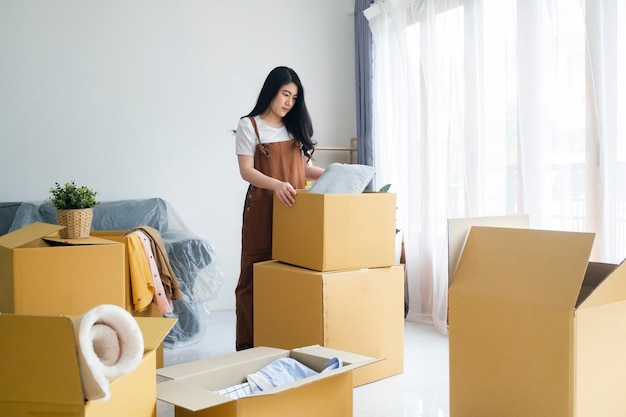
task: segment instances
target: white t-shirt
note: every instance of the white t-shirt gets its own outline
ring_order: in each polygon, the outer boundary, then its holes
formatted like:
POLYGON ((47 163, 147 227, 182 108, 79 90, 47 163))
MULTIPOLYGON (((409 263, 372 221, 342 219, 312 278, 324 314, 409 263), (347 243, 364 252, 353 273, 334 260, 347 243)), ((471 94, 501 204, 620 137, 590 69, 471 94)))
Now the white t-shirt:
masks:
MULTIPOLYGON (((254 156, 257 144, 257 138, 252 124, 248 117, 245 117, 241 119, 240 118, 236 132, 236 155, 243 155, 254 156)), ((260 116, 254 116, 256 121, 261 141, 261 143, 269 143, 286 141, 294 138, 288 133, 285 125, 280 128, 275 128, 267 125, 261 120, 260 116)))

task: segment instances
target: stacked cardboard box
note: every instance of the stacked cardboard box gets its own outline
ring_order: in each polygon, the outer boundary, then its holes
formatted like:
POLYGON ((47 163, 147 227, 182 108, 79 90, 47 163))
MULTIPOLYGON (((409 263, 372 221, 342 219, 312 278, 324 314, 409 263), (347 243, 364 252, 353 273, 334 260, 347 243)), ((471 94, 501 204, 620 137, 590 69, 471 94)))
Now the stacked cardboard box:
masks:
POLYGON ((37 222, 10 233, 0 236, 0 313, 33 314, 81 314, 100 304, 112 304, 127 308, 128 286, 125 274, 125 246, 121 243, 99 238, 75 239, 68 243, 63 243, 68 239, 60 239, 58 232, 63 226, 37 222))
POLYGON ((22 314, 80 314, 99 304, 112 304, 120 306, 131 312, 136 316, 163 317, 152 305, 144 311, 134 313, 131 298, 129 263, 127 258, 125 231, 93 231, 88 239, 62 239, 58 233, 62 226, 36 222, 0 237, 0 312, 22 314))
POLYGON ((104 402, 84 402, 77 367, 75 340, 70 316, 80 315, 101 304, 113 304, 130 310, 130 290, 125 245, 118 241, 97 237, 81 239, 61 239, 58 232, 62 226, 37 222, 0 237, 0 333, 16 340, 5 340, 5 350, 0 349, 0 364, 3 370, 11 369, 0 384, 0 415, 27 415, 31 413, 90 416, 129 415, 147 417, 156 415, 156 368, 163 366, 163 340, 177 319, 136 317, 144 335, 145 351, 144 359, 138 368, 129 374, 113 381, 111 400, 104 402))
POLYGON ((315 344, 383 359, 379 362, 357 369, 353 372, 355 387, 403 372, 404 286, 404 266, 395 265, 395 193, 335 194, 316 194, 299 191, 293 207, 286 207, 275 199, 274 206, 273 233, 273 260, 254 265, 254 346, 269 346, 286 349, 315 344))
POLYGON ((230 416, 234 417, 287 415, 295 417, 317 415, 344 417, 352 414, 352 387, 403 372, 403 267, 394 265, 395 243, 395 194, 336 195, 314 195, 299 191, 295 206, 281 214, 279 203, 275 203, 274 256, 277 260, 259 263, 254 266, 255 347, 228 355, 176 365, 158 370, 158 375, 166 380, 158 383, 158 398, 175 405, 176 416, 230 416), (320 372, 330 358, 337 357, 343 361, 343 367, 237 399, 230 398, 215 392, 245 382, 248 375, 280 357, 291 357, 320 372))

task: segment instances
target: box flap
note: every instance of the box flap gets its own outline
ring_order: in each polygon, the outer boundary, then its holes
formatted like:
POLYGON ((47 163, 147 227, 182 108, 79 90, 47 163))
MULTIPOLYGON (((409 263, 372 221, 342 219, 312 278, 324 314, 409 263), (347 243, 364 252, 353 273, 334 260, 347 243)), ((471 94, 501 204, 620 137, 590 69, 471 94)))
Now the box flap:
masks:
POLYGON ((521 302, 525 304, 546 306, 552 309, 574 309, 585 273, 595 234, 589 233, 561 232, 540 230, 472 226, 453 281, 450 287, 450 292, 462 292, 480 297, 521 302))
POLYGON ((463 250, 470 228, 474 226, 505 227, 510 228, 529 228, 529 215, 508 215, 506 216, 495 216, 468 218, 456 218, 448 219, 448 284, 451 283, 463 250))
MULTIPOLYGON (((322 368, 325 364, 329 360, 335 357, 340 358, 344 366, 353 365, 363 366, 367 364, 376 362, 384 358, 375 358, 342 350, 325 347, 318 345, 309 346, 293 349, 291 352, 291 357, 313 368, 322 368)), ((355 369, 356 366, 350 367, 355 369)))
POLYGON ((32 316, 5 314, 0 314, 0 332, 2 339, 0 346, 0 367, 2 374, 0 381, 0 402, 31 402, 71 404, 85 404, 81 385, 73 323, 69 317, 59 316, 32 316))
POLYGON ((235 401, 234 399, 220 395, 214 392, 190 383, 185 383, 184 380, 172 380, 163 382, 157 384, 157 398, 162 401, 181 407, 191 411, 197 411, 213 407, 222 404, 235 401))
POLYGON ((583 289, 587 288, 587 297, 579 300, 580 305, 580 309, 596 307, 597 306, 626 300, 626 266, 623 261, 620 265, 596 263, 589 263, 588 270, 583 283, 583 289))
POLYGON ((0 237, 0 246, 12 249, 16 248, 38 239, 56 232, 64 228, 64 226, 55 225, 41 222, 34 222, 24 227, 4 235, 0 237))
POLYGON ((112 244, 119 243, 114 241, 93 236, 85 238, 77 239, 71 239, 56 237, 47 236, 42 239, 52 244, 59 245, 71 246, 86 245, 93 245, 112 244))
POLYGON ((244 350, 216 357, 182 363, 158 369, 156 370, 157 375, 163 377, 171 379, 178 379, 192 376, 204 373, 209 369, 215 369, 223 367, 227 367, 244 362, 263 360, 268 362, 277 358, 287 356, 289 352, 288 350, 267 347, 256 347, 244 350))
POLYGON ((146 317, 134 317, 141 328, 144 340, 144 351, 147 352, 157 349, 177 321, 177 318, 146 317))
POLYGON ((92 230, 89 235, 96 237, 100 237, 106 239, 109 237, 124 237, 128 230, 92 230))

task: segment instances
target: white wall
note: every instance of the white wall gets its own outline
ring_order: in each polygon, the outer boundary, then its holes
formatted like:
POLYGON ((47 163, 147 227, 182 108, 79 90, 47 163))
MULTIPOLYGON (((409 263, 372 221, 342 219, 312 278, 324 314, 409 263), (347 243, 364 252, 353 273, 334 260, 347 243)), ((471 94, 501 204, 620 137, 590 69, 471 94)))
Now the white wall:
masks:
MULTIPOLYGON (((353 0, 175 0, 0 0, 0 201, 45 201, 52 183, 72 180, 97 190, 101 201, 159 196, 171 202, 194 233, 214 243, 224 277, 220 298, 211 301, 211 310, 234 308, 234 289, 239 271, 241 212, 246 183, 238 175, 232 130, 241 116, 251 111, 264 78, 275 65, 291 66, 301 75, 319 146, 348 146, 348 138, 355 136, 353 0)), ((319 151, 319 166, 332 162, 331 153, 319 151)))

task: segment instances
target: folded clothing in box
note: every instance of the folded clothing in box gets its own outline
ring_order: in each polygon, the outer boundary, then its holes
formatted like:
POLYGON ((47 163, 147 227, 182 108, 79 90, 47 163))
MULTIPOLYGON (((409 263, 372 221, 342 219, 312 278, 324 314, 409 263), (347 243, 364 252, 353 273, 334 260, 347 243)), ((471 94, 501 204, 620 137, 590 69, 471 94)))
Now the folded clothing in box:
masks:
MULTIPOLYGON (((236 399, 241 398, 259 391, 263 391, 319 374, 309 367, 292 358, 280 358, 271 362, 267 365, 252 374, 247 374, 247 382, 222 389, 216 391, 216 393, 236 399)), ((341 367, 342 363, 338 357, 332 357, 326 364, 326 368, 318 373, 323 373, 341 367)))

